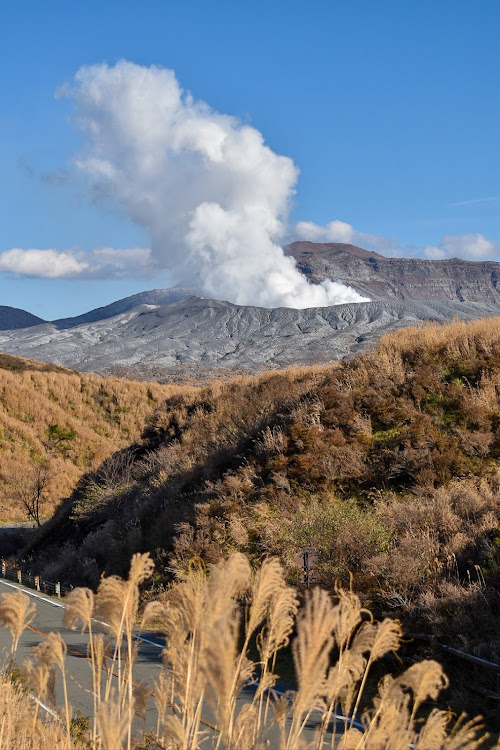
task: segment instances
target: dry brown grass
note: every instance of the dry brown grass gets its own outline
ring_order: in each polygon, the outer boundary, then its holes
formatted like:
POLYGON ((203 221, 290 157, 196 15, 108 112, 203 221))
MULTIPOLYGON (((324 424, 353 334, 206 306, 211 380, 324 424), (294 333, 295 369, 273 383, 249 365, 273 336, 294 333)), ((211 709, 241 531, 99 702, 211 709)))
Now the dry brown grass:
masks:
POLYGON ((4 593, 0 599, 0 623, 10 630, 12 639, 12 653, 16 652, 20 637, 25 628, 32 622, 35 612, 35 607, 29 596, 19 591, 4 593))
POLYGON ((49 516, 62 497, 68 496, 83 472, 98 467, 106 457, 138 438, 150 413, 174 393, 185 394, 193 390, 188 387, 162 385, 93 376, 19 358, 0 355, 0 520, 19 520, 26 514, 16 497, 15 486, 31 467, 47 457, 47 430, 49 425, 56 424, 66 430, 76 430, 76 437, 71 442, 69 450, 51 451, 51 479, 43 515, 49 516))
MULTIPOLYGON (((315 551, 313 578, 332 594, 338 577, 346 587, 353 572, 357 594, 379 619, 396 614, 410 632, 433 634, 447 643, 495 661, 500 658, 498 595, 500 588, 500 564, 498 532, 500 521, 500 327, 498 319, 403 330, 383 339, 377 350, 331 367, 301 368, 224 381, 173 395, 151 415, 138 452, 129 452, 86 479, 57 522, 39 535, 36 568, 46 578, 97 586, 102 571, 125 575, 133 552, 152 550, 164 586, 171 580, 172 569, 185 574, 194 556, 214 565, 237 550, 248 554, 254 566, 267 555, 280 557, 289 583, 301 584, 300 553, 311 546, 315 551)), ((470 673, 463 669, 463 693, 452 704, 471 706, 470 673)))
POLYGON ((470 358, 475 356, 479 349, 490 355, 497 351, 500 344, 500 316, 467 322, 456 320, 449 324, 443 325, 435 323, 429 323, 418 328, 405 328, 390 334, 383 336, 380 340, 377 350, 381 355, 389 357, 396 356, 414 355, 420 349, 431 350, 444 349, 451 358, 470 358))
POLYGON ((37 719, 34 723, 35 706, 32 700, 18 688, 8 679, 0 674, 0 747, 4 750, 68 750, 67 733, 58 721, 37 719))
MULTIPOLYGON (((385 675, 371 707, 363 694, 371 664, 398 650, 402 634, 399 622, 387 619, 377 624, 355 594, 338 587, 335 598, 318 588, 310 591, 298 616, 295 592, 286 585, 282 568, 276 560, 269 560, 255 573, 244 556, 235 554, 212 568, 209 575, 194 562, 185 578, 174 583, 162 600, 148 604, 142 620, 143 626, 151 623, 167 636, 163 668, 151 689, 143 685, 132 691, 133 668, 136 652, 132 645, 132 625, 136 616, 139 586, 153 570, 148 555, 134 557, 128 580, 103 579, 95 601, 88 591, 73 592, 67 603, 66 624, 81 623, 89 629, 94 677, 95 722, 84 743, 93 750, 120 750, 135 747, 169 750, 197 750, 211 746, 217 750, 326 750, 407 750, 410 745, 420 750, 477 750, 486 740, 479 721, 454 721, 449 713, 437 709, 421 712, 427 702, 434 701, 448 682, 439 664, 432 660, 415 663, 397 676, 385 675), (292 648, 299 686, 286 697, 272 691, 277 678, 273 671, 277 652, 287 643, 295 623, 296 633, 292 648), (118 676, 117 687, 112 686, 111 668, 103 674, 102 636, 92 634, 92 611, 106 616, 116 637, 113 660, 118 676), (153 693, 158 715, 156 733, 137 734, 133 727, 133 715, 144 711, 148 693, 153 693), (260 673, 261 681, 242 707, 235 701, 245 683, 260 673), (208 733, 203 716, 207 702, 211 704, 217 727, 208 733), (348 718, 362 708, 363 732, 352 726, 348 718), (306 735, 306 725, 313 715, 320 717, 314 736, 306 735), (257 632, 258 661, 250 660, 249 643, 257 632), (269 731, 273 728, 279 737, 269 744, 269 731)), ((70 712, 67 702, 63 722, 41 721, 24 695, 3 678, 0 706, 0 746, 9 750, 22 750, 76 747, 71 735, 70 712)), ((36 697, 50 698, 45 674, 56 666, 64 673, 65 646, 53 632, 35 650, 35 658, 24 671, 36 697)))

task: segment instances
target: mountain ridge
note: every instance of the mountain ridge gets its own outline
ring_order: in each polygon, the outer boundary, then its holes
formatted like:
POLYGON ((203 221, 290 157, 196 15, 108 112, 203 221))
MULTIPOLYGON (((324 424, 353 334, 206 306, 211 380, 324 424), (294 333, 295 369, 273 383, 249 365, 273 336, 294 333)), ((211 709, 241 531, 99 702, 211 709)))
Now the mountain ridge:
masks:
MULTIPOLYGON (((300 270, 312 283, 319 283, 325 279, 340 280, 374 301, 392 300, 453 300, 461 302, 500 303, 500 263, 496 261, 472 261, 455 258, 439 260, 429 260, 417 258, 393 258, 346 243, 315 243, 307 241, 296 241, 284 247, 284 252, 295 259, 300 270)), ((206 296, 200 289, 186 285, 178 285, 168 288, 156 288, 128 296, 78 315, 48 321, 19 308, 0 306, 0 330, 15 330, 49 322, 61 329, 69 328, 110 318, 143 304, 156 305, 170 304, 190 295, 206 296)))
POLYGON ((453 258, 434 260, 415 258, 392 258, 356 246, 339 243, 314 243, 306 241, 292 242, 284 251, 296 260, 298 267, 312 282, 319 283, 326 278, 338 279, 373 300, 399 299, 404 300, 457 300, 461 302, 480 302, 500 303, 500 263, 496 261, 476 261, 453 258))
POLYGON ((291 308, 267 308, 239 305, 198 295, 197 290, 185 285, 141 292, 72 318, 62 318, 48 322, 17 309, 3 320, 17 322, 14 328, 2 331, 0 307, 0 349, 9 354, 23 356, 97 374, 123 373, 138 378, 155 371, 155 378, 183 377, 224 370, 258 371, 264 369, 329 362, 349 357, 371 345, 383 333, 429 321, 445 323, 456 317, 466 320, 500 315, 500 263, 493 261, 478 262, 455 259, 429 261, 421 259, 389 258, 351 244, 298 242, 287 246, 286 251, 296 259, 298 266, 312 282, 321 282, 326 278, 339 279, 370 298, 369 302, 345 304, 299 310, 291 308))
POLYGON ((173 287, 167 288, 147 290, 118 300, 107 305, 96 308, 80 315, 66 318, 62 318, 50 321, 59 328, 71 328, 83 324, 104 320, 144 304, 153 305, 164 305, 172 303, 192 294, 197 290, 191 287, 185 287, 178 285, 173 287))
POLYGON ((15 330, 45 323, 45 320, 27 311, 20 308, 0 305, 0 330, 15 330))
POLYGON ((84 372, 107 374, 120 367, 133 375, 135 370, 154 365, 166 373, 195 372, 205 369, 240 369, 251 372, 272 368, 330 362, 348 357, 368 347, 383 333, 429 321, 441 323, 458 318, 469 320, 500 315, 500 305, 443 301, 416 301, 404 302, 397 300, 365 302, 299 310, 291 308, 265 308, 235 305, 229 302, 190 295, 165 306, 141 305, 111 318, 65 329, 46 323, 26 329, 0 332, 0 351, 33 359, 52 362, 84 372))

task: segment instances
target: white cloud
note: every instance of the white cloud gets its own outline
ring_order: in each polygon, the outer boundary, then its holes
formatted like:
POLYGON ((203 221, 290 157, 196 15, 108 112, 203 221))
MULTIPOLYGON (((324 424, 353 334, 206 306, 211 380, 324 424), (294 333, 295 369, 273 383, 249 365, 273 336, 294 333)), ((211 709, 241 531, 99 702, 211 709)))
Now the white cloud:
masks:
POLYGON ((152 66, 148 69, 123 60, 111 67, 104 64, 80 68, 74 89, 62 92, 74 99, 74 119, 84 136, 84 147, 76 166, 89 177, 98 192, 118 200, 133 220, 149 229, 152 241, 152 257, 159 268, 173 269, 179 278, 188 279, 211 295, 243 304, 304 307, 364 300, 352 289, 330 282, 319 285, 311 285, 279 247, 285 236, 287 217, 299 170, 290 158, 278 155, 266 146, 260 132, 230 116, 219 114, 181 89, 173 71, 152 66))
POLYGON ((460 235, 447 235, 442 238, 438 245, 428 245, 423 248, 411 247, 402 248, 396 239, 381 236, 358 231, 350 224, 336 220, 323 226, 310 222, 298 222, 295 226, 293 232, 293 239, 307 240, 313 242, 334 242, 358 245, 365 249, 373 250, 392 257, 413 257, 421 255, 429 259, 437 260, 455 257, 472 260, 499 259, 500 251, 500 244, 490 240, 480 233, 475 233, 460 235))
POLYGON ((354 243, 355 231, 352 225, 335 219, 325 226, 318 225, 313 222, 298 222, 295 226, 295 235, 298 239, 307 240, 313 242, 327 242, 354 243))
POLYGON ((150 250, 141 248, 125 249, 121 250, 103 247, 95 249, 89 253, 76 252, 72 250, 59 251, 52 249, 29 249, 13 248, 0 253, 0 271, 23 276, 54 279, 59 278, 122 278, 151 275, 154 269, 150 250))
POLYGON ((150 249, 144 248, 115 249, 107 247, 95 248, 89 255, 88 253, 89 270, 94 277, 107 278, 147 277, 152 275, 156 268, 150 249))
POLYGON ((454 257, 473 260, 488 260, 486 259, 498 260, 500 255, 500 244, 487 239, 482 233, 474 233, 476 234, 452 235, 447 235, 443 237, 438 246, 429 245, 424 248, 423 252, 425 256, 430 259, 444 259, 454 257))
POLYGON ((310 222, 300 221, 294 226, 293 238, 314 242, 335 243, 343 243, 357 245, 363 248, 394 256, 402 254, 396 239, 358 231, 351 224, 338 220, 334 220, 323 226, 310 222))
POLYGON ((29 276, 44 278, 70 278, 80 275, 88 270, 88 264, 80 261, 69 251, 59 252, 52 249, 45 250, 13 248, 0 254, 0 271, 29 276))
POLYGON ((477 199, 465 200, 448 204, 451 207, 465 206, 469 205, 487 203, 500 203, 500 196, 493 196, 495 197, 490 197, 477 199))
POLYGON ((445 259, 447 256, 445 250, 439 247, 429 245, 424 248, 424 253, 425 257, 431 260, 438 260, 445 259))

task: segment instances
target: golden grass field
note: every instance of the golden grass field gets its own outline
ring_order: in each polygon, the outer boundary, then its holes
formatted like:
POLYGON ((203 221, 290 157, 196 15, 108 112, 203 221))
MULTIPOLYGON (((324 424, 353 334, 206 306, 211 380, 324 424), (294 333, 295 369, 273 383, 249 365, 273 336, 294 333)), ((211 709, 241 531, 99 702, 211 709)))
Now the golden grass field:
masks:
POLYGON ((76 436, 71 442, 50 452, 50 481, 45 489, 43 515, 49 517, 62 498, 69 494, 82 474, 97 467, 108 456, 137 439, 143 430, 147 416, 168 397, 176 393, 191 390, 186 386, 171 386, 122 380, 118 378, 102 378, 88 374, 74 372, 61 367, 45 364, 7 355, 0 355, 0 515, 2 522, 24 520, 27 516, 16 495, 15 486, 43 461, 47 460, 48 443, 47 432, 49 425, 56 424, 65 430, 76 430, 76 436))

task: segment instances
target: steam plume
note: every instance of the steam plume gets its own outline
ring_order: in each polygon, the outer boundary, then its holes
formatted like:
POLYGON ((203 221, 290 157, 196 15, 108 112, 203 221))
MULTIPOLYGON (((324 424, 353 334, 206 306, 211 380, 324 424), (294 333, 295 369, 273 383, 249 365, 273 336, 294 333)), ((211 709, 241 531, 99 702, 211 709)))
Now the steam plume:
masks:
POLYGON ((181 89, 173 71, 155 67, 145 68, 123 60, 111 67, 104 64, 81 68, 76 75, 76 87, 70 92, 75 101, 75 119, 84 136, 83 153, 77 164, 91 179, 98 190, 115 198, 125 209, 134 221, 148 228, 151 234, 153 259, 159 268, 172 268, 178 276, 202 287, 208 295, 245 304, 269 306, 309 307, 365 300, 356 291, 340 283, 327 280, 320 285, 311 285, 298 270, 290 257, 285 256, 279 244, 285 234, 285 223, 298 172, 291 158, 277 155, 265 145, 261 133, 233 117, 217 113, 181 89))

